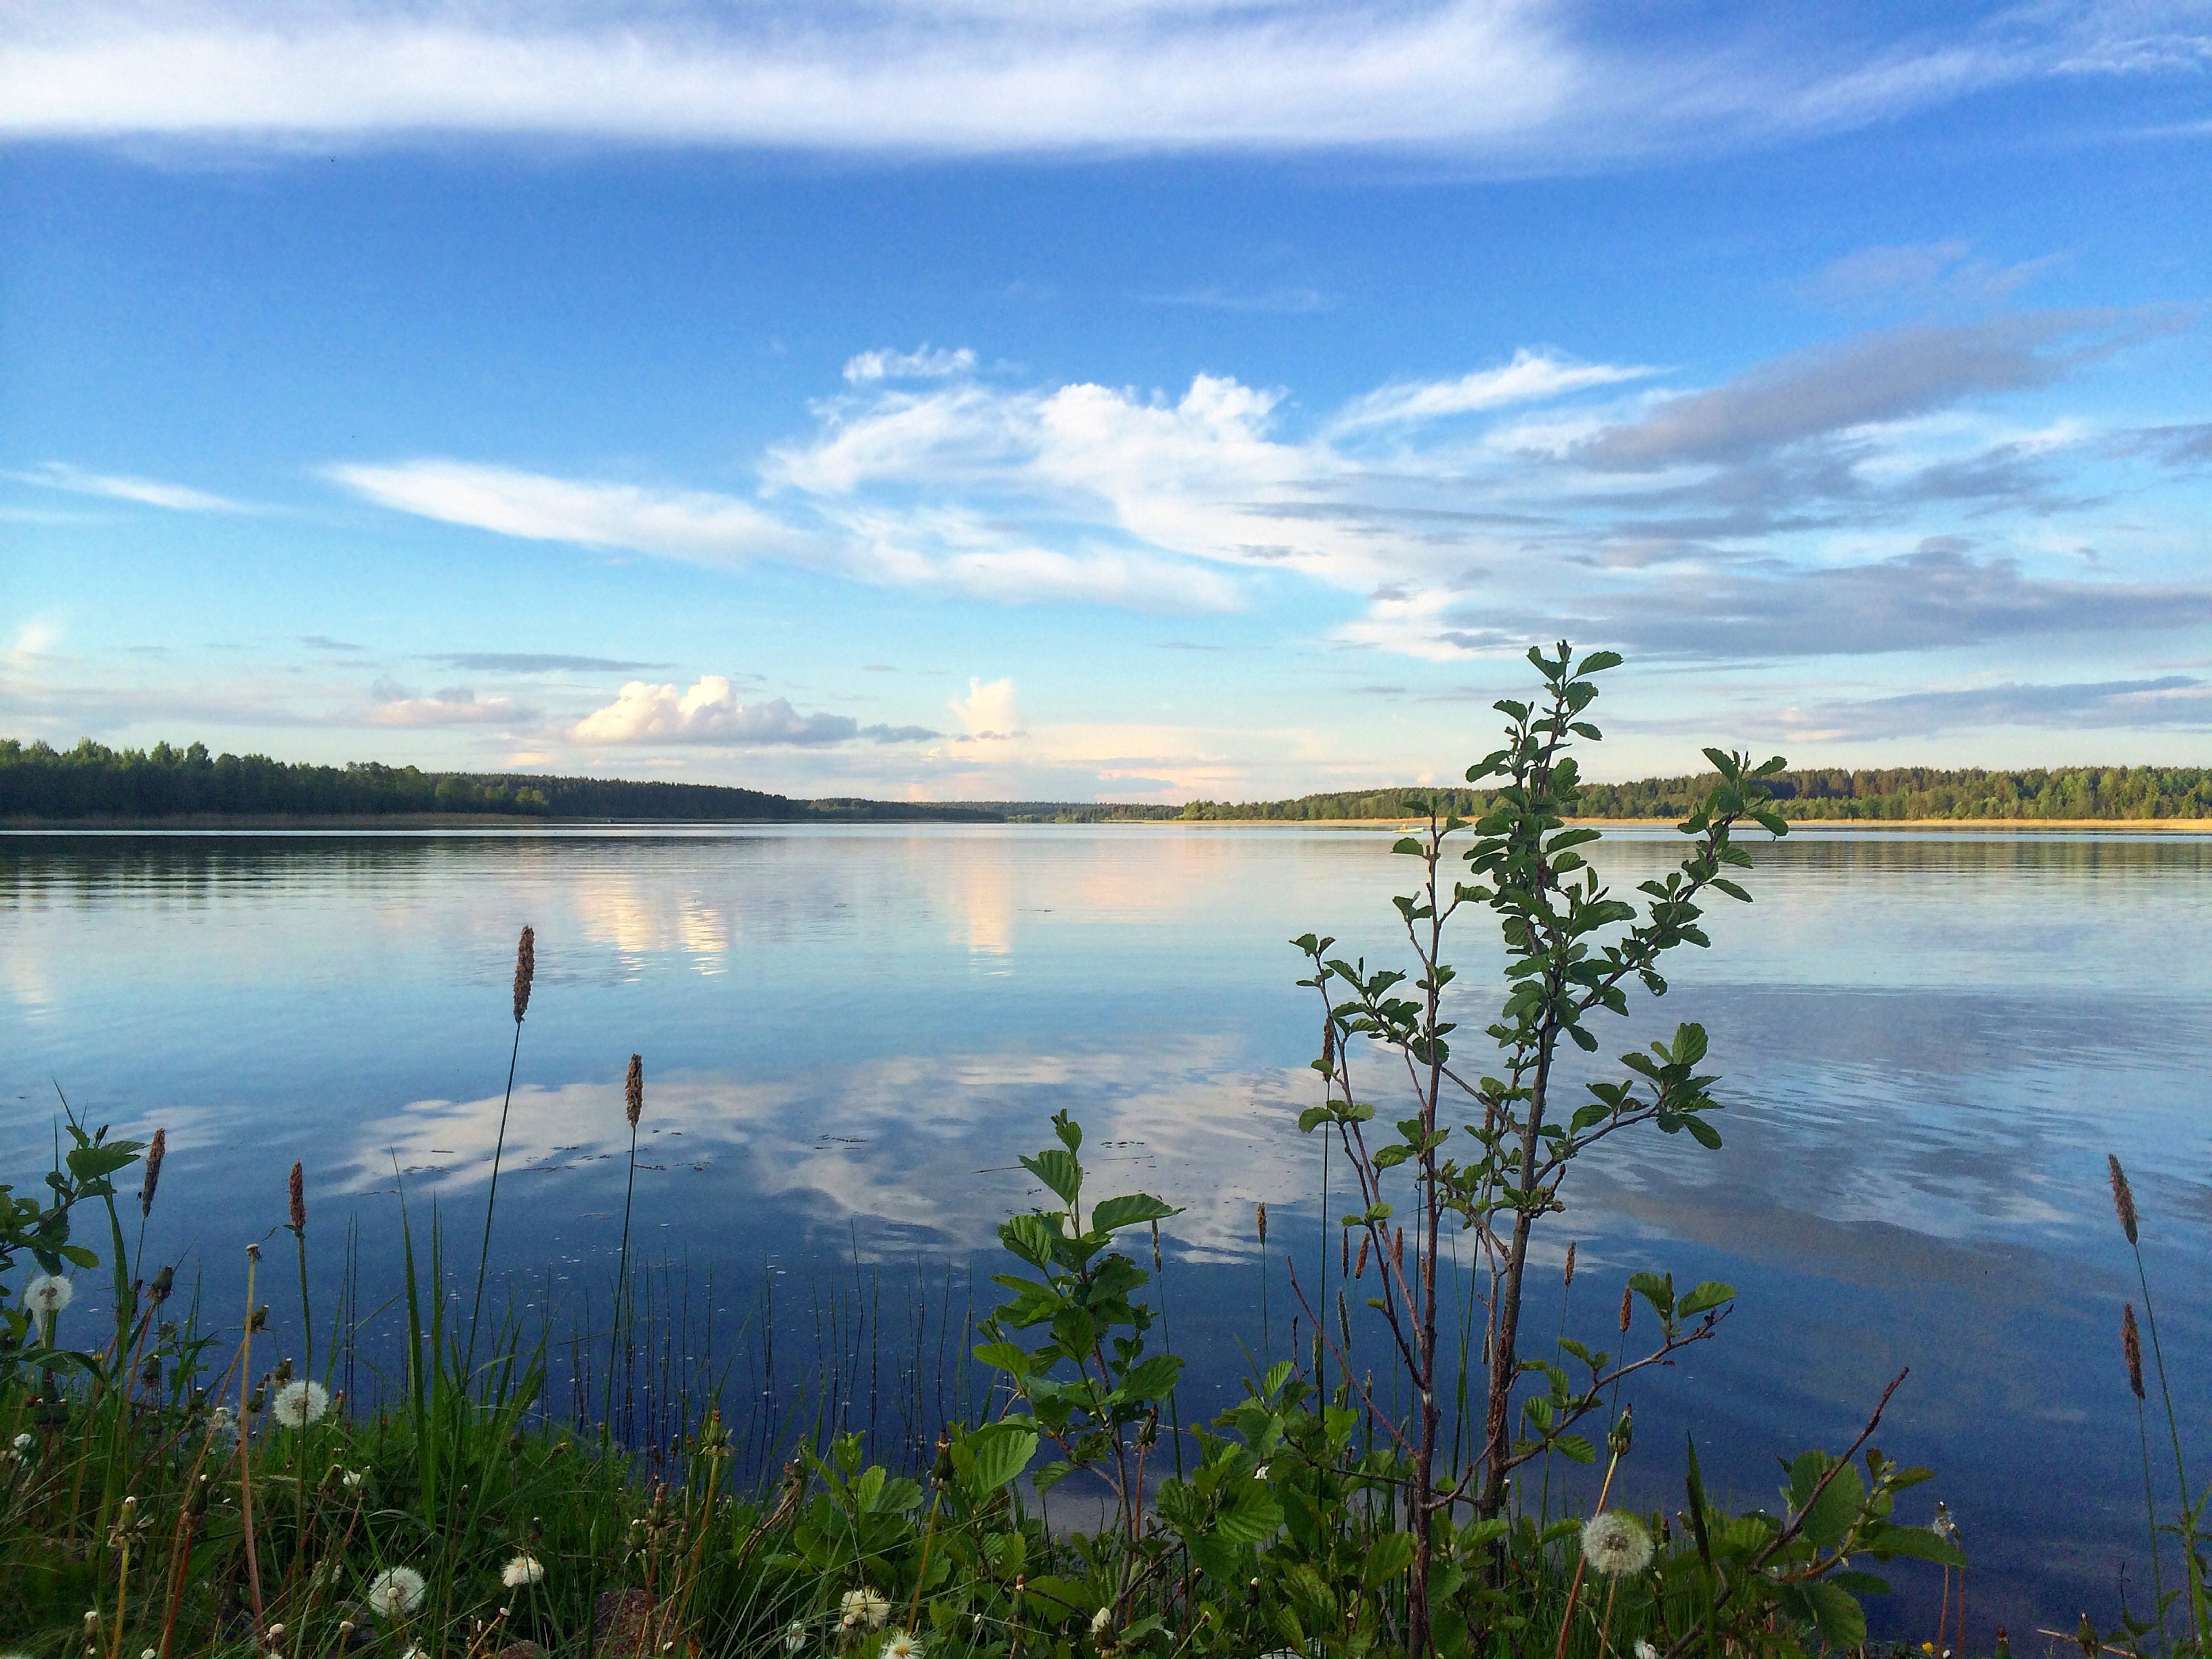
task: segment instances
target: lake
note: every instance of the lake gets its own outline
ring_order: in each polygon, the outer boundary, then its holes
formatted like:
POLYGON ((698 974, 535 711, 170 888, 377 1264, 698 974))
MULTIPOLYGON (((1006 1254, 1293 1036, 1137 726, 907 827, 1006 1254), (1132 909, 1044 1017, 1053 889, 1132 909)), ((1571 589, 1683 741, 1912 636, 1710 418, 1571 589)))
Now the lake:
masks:
MULTIPOLYGON (((1310 1284, 1321 1251, 1320 1140, 1297 1133, 1319 1027, 1290 937, 1310 929, 1395 961, 1388 898, 1413 868, 1375 833, 1126 825, 0 837, 0 1152, 19 1187, 45 1168, 60 1089, 91 1120, 170 1137, 148 1249, 198 1276, 211 1310, 236 1306, 245 1244, 283 1221, 288 1167, 306 1162, 316 1275, 335 1285, 355 1218, 364 1297, 396 1289, 400 1194, 420 1226, 434 1209, 471 1271, 513 1033, 508 991, 518 926, 537 927, 538 978, 520 1048, 493 1259, 532 1310, 585 1322, 611 1277, 629 1160, 621 1079, 633 1050, 647 1068, 634 1247, 755 1389, 849 1349, 843 1408, 931 1436, 969 1298, 988 1306, 995 1222, 1036 1193, 1017 1164, 1064 1107, 1084 1123, 1102 1192, 1144 1187, 1186 1208, 1164 1228, 1173 1344, 1192 1358, 1185 1421, 1233 1395, 1247 1355, 1287 1354, 1295 1312, 1283 1257, 1310 1284), (1271 1211, 1265 1285, 1253 1215, 1271 1211), (758 1355, 765 1322, 785 1357, 758 1355)), ((1530 1352, 1560 1325, 1559 1259, 1579 1241, 1567 1328, 1610 1346, 1622 1279, 1642 1267, 1737 1285, 1741 1304, 1715 1339, 1634 1391, 1638 1441, 1620 1476, 1633 1501, 1680 1507, 1683 1432, 1695 1433, 1709 1481, 1742 1504, 1775 1502, 1777 1454, 1846 1443, 1891 1376, 1911 1367, 1875 1443, 1941 1478, 1908 1495, 1901 1520, 1951 1505, 1970 1553, 1972 1621, 2058 1627, 2148 1599, 2140 1465, 2118 1337, 2122 1300, 2139 1294, 2105 1184, 2108 1150, 2134 1175, 2178 1405, 2203 1455, 2212 1368, 2207 1093, 2212 839, 2151 834, 1810 832, 1757 849, 1756 904, 1713 913, 1714 950, 1673 958, 1670 995, 1605 1034, 1608 1055, 1693 1018, 1711 1030, 1724 1148, 1652 1134, 1615 1138, 1580 1167, 1549 1230, 1530 1352)), ((1623 884, 1663 869, 1678 838, 1657 828, 1611 836, 1600 863, 1623 884)), ((1932 1634, 1936 1575, 1905 1566, 1877 1630, 1932 1634)), ((1480 1025, 1498 944, 1477 915, 1455 951, 1480 1025)), ((297 1308, 289 1238, 263 1282, 281 1334, 297 1308)), ((1561 1468, 1553 1486, 1588 1497, 1587 1473, 1561 1468)))

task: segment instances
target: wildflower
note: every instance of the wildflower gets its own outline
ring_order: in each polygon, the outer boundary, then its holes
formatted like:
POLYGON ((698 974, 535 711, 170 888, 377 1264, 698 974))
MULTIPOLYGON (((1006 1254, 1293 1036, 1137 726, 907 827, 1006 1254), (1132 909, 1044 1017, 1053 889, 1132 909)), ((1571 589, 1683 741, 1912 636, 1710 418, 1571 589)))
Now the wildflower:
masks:
POLYGON ((1103 1644, 1110 1637, 1113 1628, 1112 1611, 1110 1606, 1103 1606, 1093 1614, 1090 1626, 1090 1632, 1093 1639, 1103 1644))
POLYGON ((365 1478, 365 1472, 359 1470, 345 1470, 341 1476, 341 1482, 343 1487, 349 1491, 357 1491, 362 1486, 365 1478))
POLYGON ((848 1629, 865 1626, 870 1629, 880 1629, 887 1621, 890 1607, 887 1599, 876 1590, 864 1587, 860 1589, 846 1592, 841 1601, 841 1623, 848 1629))
POLYGON ((807 1633, 805 1624, 801 1621, 793 1620, 787 1627, 783 1638, 783 1646, 786 1653, 796 1655, 805 1647, 807 1633))
POLYGON ((1955 1542, 1958 1536, 1958 1528, 1946 1504, 1939 1500, 1936 1505, 1935 1519, 1931 1525, 1931 1530, 1939 1537, 1948 1542, 1955 1542))
POLYGON ((1268 1477, 1270 1465, 1263 1462, 1256 1466, 1252 1477, 1256 1480, 1265 1481, 1268 1477))
POLYGON ((1623 1514, 1607 1511, 1594 1516, 1583 1528, 1581 1545, 1583 1557, 1601 1575, 1615 1578, 1641 1572, 1652 1559, 1653 1546, 1649 1534, 1639 1522, 1623 1514))
POLYGON ((20 1453, 27 1452, 34 1443, 33 1435, 25 1431, 15 1436, 11 1443, 15 1450, 20 1453))
POLYGON ((24 1298, 27 1308, 33 1313, 44 1316, 56 1316, 69 1306, 74 1297, 73 1285, 66 1279, 50 1273, 33 1277, 26 1286, 24 1298))
POLYGON ((312 1381, 301 1380, 289 1382, 278 1390, 274 1400, 273 1415, 276 1421, 287 1427, 301 1429, 319 1420, 326 1412, 328 1406, 328 1392, 320 1385, 312 1381))
POLYGON ((507 1563, 501 1571, 502 1584, 510 1589, 543 1582, 546 1570, 538 1559, 527 1553, 520 1553, 507 1563))
POLYGON ((1635 1659, 1659 1659, 1658 1650, 1648 1639, 1639 1638, 1634 1643, 1633 1650, 1635 1659))
POLYGON ((372 1610, 380 1616, 389 1618, 412 1613, 421 1605, 427 1586, 422 1575, 408 1567, 398 1566, 385 1570, 372 1581, 366 1598, 372 1610))
POLYGON ((879 1651, 878 1659, 921 1659, 923 1645, 921 1637, 902 1631, 894 1631, 884 1641, 879 1651))

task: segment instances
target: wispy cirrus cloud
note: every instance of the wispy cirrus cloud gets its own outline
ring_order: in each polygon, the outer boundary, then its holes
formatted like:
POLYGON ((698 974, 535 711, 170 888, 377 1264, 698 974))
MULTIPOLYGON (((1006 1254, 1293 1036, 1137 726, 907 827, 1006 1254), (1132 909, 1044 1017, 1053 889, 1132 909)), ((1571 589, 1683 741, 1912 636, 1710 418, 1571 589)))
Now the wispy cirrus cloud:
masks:
POLYGON ((11 480, 76 495, 120 501, 178 512, 217 514, 251 514, 262 510, 253 506, 221 495, 177 483, 132 476, 96 472, 58 461, 49 461, 30 469, 4 473, 11 480))
POLYGON ((873 0, 803 11, 713 6, 699 0, 545 8, 511 0, 431 0, 398 9, 352 0, 275 9, 241 0, 21 0, 0 30, 0 135, 19 138, 212 140, 279 145, 411 142, 507 134, 604 142, 966 155, 1153 151, 1416 150, 1517 170, 1578 166, 1846 129, 2025 80, 2069 74, 2170 75, 2189 68, 2188 28, 2086 11, 1972 5, 1887 34, 1838 17, 1806 15, 1746 30, 1724 15, 1646 13, 1633 27, 1607 27, 1603 14, 1511 0, 1418 0, 1380 9, 1343 0, 1198 0, 1060 9, 873 0))

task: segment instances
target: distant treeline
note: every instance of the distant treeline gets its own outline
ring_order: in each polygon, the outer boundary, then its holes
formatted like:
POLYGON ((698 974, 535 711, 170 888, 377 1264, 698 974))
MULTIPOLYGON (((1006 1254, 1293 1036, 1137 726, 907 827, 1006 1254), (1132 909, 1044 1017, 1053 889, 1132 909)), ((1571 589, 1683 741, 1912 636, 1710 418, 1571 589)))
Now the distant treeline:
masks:
MULTIPOLYGON (((805 800, 731 786, 518 775, 441 773, 361 762, 341 767, 281 763, 262 756, 211 755, 203 744, 118 750, 86 740, 69 750, 0 738, 0 820, 135 821, 204 817, 357 817, 447 815, 677 822, 914 822, 1317 821, 1401 818, 1448 808, 1471 818, 1488 802, 1487 791, 1404 787, 1318 793, 1286 800, 1231 803, 1201 799, 1182 806, 1000 801, 957 805, 835 798, 805 800)), ((2042 769, 1812 769, 1784 772, 1771 783, 1784 817, 1803 820, 2147 820, 2212 817, 2212 768, 2113 767, 2042 769)), ((1715 780, 1707 775, 1584 786, 1578 817, 1676 820, 1715 780)))
MULTIPOLYGON (((1784 772, 1769 782, 1784 817, 1799 820, 2142 820, 2212 817, 2212 769, 2137 767, 2036 769, 2013 770, 1908 769, 1808 769, 1784 772)), ((1308 795, 1291 800, 1245 803, 1196 801, 1179 809, 1073 809, 1104 817, 1281 821, 1400 817, 1425 814, 1432 804, 1473 817, 1487 801, 1486 791, 1399 788, 1308 795)), ((1577 816, 1595 818, 1678 820, 1717 780, 1706 775, 1583 786, 1577 816)))
POLYGON ((213 755, 199 742, 180 749, 164 743, 148 750, 115 750, 87 740, 69 750, 0 738, 0 819, 137 821, 198 817, 367 817, 392 816, 464 815, 700 822, 903 819, 993 821, 1004 816, 984 809, 847 799, 806 801, 736 787, 534 775, 441 773, 362 762, 338 767, 278 762, 264 756, 213 755))

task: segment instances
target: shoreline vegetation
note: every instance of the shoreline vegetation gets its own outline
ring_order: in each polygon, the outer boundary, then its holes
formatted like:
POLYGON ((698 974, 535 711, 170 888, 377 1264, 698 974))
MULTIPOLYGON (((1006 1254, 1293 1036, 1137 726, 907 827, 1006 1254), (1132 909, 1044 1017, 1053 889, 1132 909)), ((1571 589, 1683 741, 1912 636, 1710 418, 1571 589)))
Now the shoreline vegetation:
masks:
MULTIPOLYGON (((1270 1239, 1261 1204, 1261 1337, 1237 1401, 1207 1418, 1185 1396, 1169 1316, 1174 1194, 1097 1193, 1079 1123, 1057 1111, 1044 1149, 1019 1158, 1036 1206, 1000 1225, 999 1306, 965 1313, 951 1405, 927 1413, 917 1340, 915 1405, 895 1449, 860 1434, 838 1399, 877 1395, 873 1353, 834 1303, 825 1378, 776 1368, 772 1320, 738 1333, 764 1355, 757 1393, 693 1347, 689 1308, 637 1274, 630 1248, 638 1125, 652 1109, 641 1057, 632 1054, 619 1100, 631 1143, 617 1265, 577 1309, 522 1303, 532 1272, 491 1276, 501 1160, 534 982, 537 936, 523 927, 515 955, 511 1058, 481 1223, 400 1206, 401 1284, 362 1285, 360 1224, 310 1228, 310 1176, 295 1163, 274 1224, 246 1225, 243 1310, 218 1313, 190 1285, 205 1217, 153 1226, 167 1133, 121 1140, 64 1107, 52 1170, 0 1199, 0 1622, 17 1653, 97 1659, 1777 1659, 1905 1651, 2010 1659, 2007 1632, 1969 1613, 1960 1528, 1874 1440, 1905 1371, 1881 1390, 1848 1444, 1784 1456, 1778 1498, 1732 1511, 1704 1485, 1694 1444, 1635 1435, 1636 1393, 1647 1372, 1728 1340, 1735 1288, 1644 1268, 1580 1292, 1568 1241, 1556 1334, 1529 1318, 1530 1269, 1568 1229, 1576 1162, 1612 1137, 1722 1141, 1705 1028, 1686 1023, 1571 1089, 1563 1057, 1601 1049, 1612 1018, 1659 996, 1711 903, 1751 902, 1749 835, 1790 832, 1766 790, 1784 763, 1710 749, 1716 783, 1683 818, 1676 869, 1615 894, 1585 861, 1601 830, 1572 820, 1597 676, 1620 659, 1559 646, 1531 702, 1501 702, 1507 743, 1468 773, 1496 786, 1478 819, 1439 808, 1389 849, 1406 860, 1403 969, 1344 960, 1327 937, 1293 939, 1315 1017, 1315 1102, 1299 1114, 1327 1238, 1270 1239), (1505 951, 1485 1027, 1458 1030, 1443 1000, 1460 913, 1497 928, 1505 951), (1934 1633, 1869 1643, 1865 1605, 1898 1571, 1935 1600, 1934 1633), (1627 1459, 1657 1470, 1668 1503, 1638 1510, 1613 1496, 1627 1459), (336 1308, 317 1307, 309 1261, 342 1245, 347 1270, 336 1308)), ((2044 1637, 2111 1653, 2205 1659, 2212 1616, 2198 1524, 2145 1275, 2142 1313, 2180 1505, 2168 1509, 2132 1304, 2118 1345, 2140 1419, 2150 1599, 2044 1637)), ((2131 1247, 2139 1218, 2116 1161, 2112 1200, 2131 1247)), ((171 1176, 163 1214, 191 1199, 171 1176)))
MULTIPOLYGON (((118 750, 86 740, 69 750, 0 738, 0 828, 13 830, 387 830, 665 823, 1118 823, 1372 829, 1410 823, 1436 810, 1478 817, 1495 800, 1494 790, 1409 787, 1321 793, 1281 800, 1164 805, 1033 801, 915 802, 843 797, 803 799, 738 787, 520 774, 440 773, 366 762, 333 767, 210 752, 203 744, 118 750)), ((2212 767, 2082 767, 2008 770, 1922 768, 1784 769, 1765 783, 1773 809, 1784 821, 1808 827, 2075 829, 2130 826, 2178 830, 2212 830, 2212 767)), ((1584 782, 1569 816, 1580 823, 1645 824, 1682 821, 1719 780, 1711 772, 1613 784, 1584 782)))

